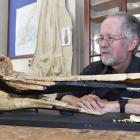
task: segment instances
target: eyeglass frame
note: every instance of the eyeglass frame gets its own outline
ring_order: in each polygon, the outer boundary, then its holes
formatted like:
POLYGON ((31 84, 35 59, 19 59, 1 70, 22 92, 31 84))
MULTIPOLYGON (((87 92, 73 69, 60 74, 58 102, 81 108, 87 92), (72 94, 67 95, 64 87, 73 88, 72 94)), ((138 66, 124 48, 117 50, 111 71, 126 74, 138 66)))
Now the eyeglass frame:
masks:
MULTIPOLYGON (((126 39, 126 37, 121 37, 117 38, 110 36, 106 36, 108 37, 108 39, 103 38, 102 41, 98 39, 101 39, 101 36, 96 39, 95 40, 98 45, 102 45, 101 44, 104 40, 110 45, 115 41, 123 39, 126 39), (111 37, 111 39, 109 39, 109 37, 111 37), (100 41, 100 42, 99 43, 99 41, 100 41)), ((105 37, 104 35, 103 37, 105 37)))

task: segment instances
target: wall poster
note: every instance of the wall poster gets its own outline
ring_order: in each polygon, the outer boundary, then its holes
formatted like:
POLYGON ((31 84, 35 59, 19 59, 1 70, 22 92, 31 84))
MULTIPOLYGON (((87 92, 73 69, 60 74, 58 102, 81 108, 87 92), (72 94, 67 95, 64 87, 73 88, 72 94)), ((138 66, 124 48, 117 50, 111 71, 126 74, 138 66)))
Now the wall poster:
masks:
POLYGON ((37 0, 10 0, 9 3, 10 4, 9 7, 9 37, 8 56, 11 57, 18 57, 27 56, 33 54, 34 54, 36 46, 37 30, 38 23, 37 8, 37 0))

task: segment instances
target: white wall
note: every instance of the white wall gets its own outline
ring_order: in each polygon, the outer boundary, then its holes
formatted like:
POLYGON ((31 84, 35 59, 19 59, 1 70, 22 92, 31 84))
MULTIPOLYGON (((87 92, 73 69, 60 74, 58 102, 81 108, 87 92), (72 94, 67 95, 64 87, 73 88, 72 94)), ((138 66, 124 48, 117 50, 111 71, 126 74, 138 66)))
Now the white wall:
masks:
POLYGON ((71 17, 72 17, 73 23, 75 20, 75 10, 76 12, 75 7, 75 0, 66 0, 66 6, 69 12, 71 17))
POLYGON ((24 72, 28 74, 32 73, 29 66, 31 62, 32 58, 22 58, 18 59, 12 59, 12 63, 13 67, 14 70, 20 72, 24 72))

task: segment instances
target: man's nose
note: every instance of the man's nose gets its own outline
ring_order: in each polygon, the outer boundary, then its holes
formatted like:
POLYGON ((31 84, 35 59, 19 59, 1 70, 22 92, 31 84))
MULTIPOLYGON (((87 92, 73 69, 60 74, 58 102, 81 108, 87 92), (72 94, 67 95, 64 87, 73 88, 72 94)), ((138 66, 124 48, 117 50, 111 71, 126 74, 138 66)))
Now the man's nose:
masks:
POLYGON ((104 38, 101 43, 100 46, 101 47, 108 47, 109 43, 107 39, 104 38))

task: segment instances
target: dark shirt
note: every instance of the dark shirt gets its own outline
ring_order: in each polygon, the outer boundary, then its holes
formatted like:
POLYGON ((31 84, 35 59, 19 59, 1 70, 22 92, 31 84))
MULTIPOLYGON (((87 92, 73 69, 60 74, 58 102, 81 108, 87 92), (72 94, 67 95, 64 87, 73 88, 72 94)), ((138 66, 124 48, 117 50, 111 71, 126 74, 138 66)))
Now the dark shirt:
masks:
MULTIPOLYGON (((95 90, 95 95, 99 96, 102 99, 106 99, 111 101, 115 100, 119 100, 122 97, 136 98, 140 97, 140 93, 139 92, 131 91, 122 90, 106 89, 97 89, 99 90, 95 90)), ((112 74, 112 70, 113 70, 111 66, 107 66, 103 64, 101 60, 100 61, 94 62, 89 65, 83 69, 83 71, 79 74, 82 75, 90 75, 107 74, 112 74)), ((139 58, 135 56, 134 55, 129 66, 125 73, 139 73, 140 71, 140 58, 139 58)), ((73 95, 78 97, 82 97, 83 96, 91 93, 91 91, 89 90, 83 90, 85 91, 81 91, 69 93, 58 93, 56 99, 60 100, 63 96, 68 95, 73 95)), ((128 86, 130 85, 132 86, 132 83, 124 83, 128 86)), ((139 84, 135 84, 134 86, 139 86, 139 84)), ((119 81, 118 83, 120 83, 119 81)))

